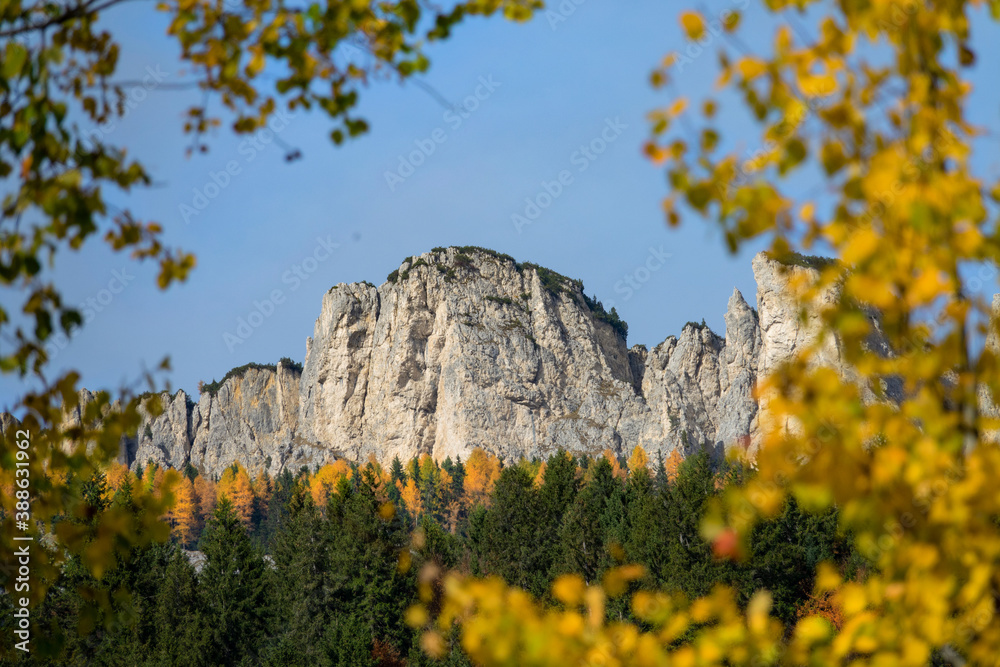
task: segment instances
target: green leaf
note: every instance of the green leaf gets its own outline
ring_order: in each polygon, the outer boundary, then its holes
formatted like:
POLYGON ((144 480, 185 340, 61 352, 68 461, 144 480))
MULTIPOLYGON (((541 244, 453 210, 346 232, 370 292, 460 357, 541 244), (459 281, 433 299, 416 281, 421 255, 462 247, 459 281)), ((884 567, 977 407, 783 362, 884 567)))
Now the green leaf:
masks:
POLYGON ((928 230, 933 222, 933 216, 930 208, 925 202, 914 202, 911 207, 910 214, 911 223, 916 230, 928 230))
POLYGON ((800 138, 796 137, 787 142, 785 153, 779 167, 779 173, 785 173, 799 164, 804 160, 807 155, 807 148, 800 138))
POLYGON ((79 311, 73 310, 65 310, 60 315, 60 324, 62 328, 66 333, 70 333, 75 328, 82 326, 83 322, 79 311))
POLYGON ((693 207, 700 211, 704 211, 711 198, 711 191, 707 186, 700 184, 693 187, 688 191, 687 196, 688 201, 691 205, 693 207))
POLYGON ((24 46, 14 41, 9 41, 6 46, 2 67, 3 76, 7 79, 14 78, 20 74, 27 59, 28 52, 24 46))

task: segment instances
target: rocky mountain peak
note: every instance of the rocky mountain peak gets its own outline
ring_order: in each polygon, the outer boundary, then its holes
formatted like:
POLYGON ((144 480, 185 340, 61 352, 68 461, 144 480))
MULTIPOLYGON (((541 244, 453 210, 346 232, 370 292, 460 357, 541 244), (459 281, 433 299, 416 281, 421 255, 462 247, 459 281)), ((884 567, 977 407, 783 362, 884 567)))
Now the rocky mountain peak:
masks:
MULTIPOLYGON (((726 335, 721 337, 702 324, 691 323, 653 348, 626 345, 627 325, 584 292, 582 283, 540 266, 483 248, 450 246, 405 259, 378 288, 370 283, 337 284, 325 293, 302 366, 286 360, 274 365, 251 364, 231 371, 221 382, 204 385, 197 403, 183 393, 162 396, 164 412, 155 418, 145 417, 136 437, 123 442, 120 458, 134 467, 151 460, 179 468, 189 462, 207 474, 218 473, 237 459, 253 473, 311 466, 338 458, 391 460, 427 453, 438 459, 464 457, 479 446, 508 460, 543 457, 560 448, 576 453, 596 453, 608 448, 626 457, 641 444, 652 459, 705 445, 719 449, 756 443, 760 409, 754 392, 759 377, 815 337, 817 322, 801 311, 792 294, 793 282, 817 278, 818 261, 804 259, 789 267, 759 253, 752 261, 758 288, 755 311, 735 289, 725 311, 726 335)), ((826 361, 838 363, 835 342, 826 361)))

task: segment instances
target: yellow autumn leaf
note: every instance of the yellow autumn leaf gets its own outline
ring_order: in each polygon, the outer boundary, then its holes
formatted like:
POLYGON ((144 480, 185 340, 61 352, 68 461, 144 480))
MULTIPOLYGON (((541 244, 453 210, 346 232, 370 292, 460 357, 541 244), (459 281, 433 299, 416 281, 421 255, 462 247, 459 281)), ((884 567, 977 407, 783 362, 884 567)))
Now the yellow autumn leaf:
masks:
POLYGON ((265 60, 264 54, 262 49, 255 49, 249 63, 247 64, 246 69, 247 76, 252 77, 256 76, 264 68, 265 60))
POLYGON ((845 293, 863 303, 867 303, 877 308, 889 308, 896 302, 897 296, 890 288, 886 282, 880 278, 863 273, 851 273, 845 281, 845 293))
POLYGON ((583 616, 575 612, 566 612, 561 614, 557 626, 559 632, 564 635, 570 637, 576 637, 581 635, 585 627, 583 616))
POLYGON ((852 266, 863 263, 869 259, 878 248, 881 242, 881 237, 872 227, 867 227, 856 231, 851 235, 842 250, 841 255, 842 259, 847 265, 852 266))
POLYGON ((808 222, 812 222, 815 217, 815 205, 811 202, 806 202, 800 207, 799 214, 800 219, 808 222))
POLYGON ((797 84, 801 93, 809 97, 825 97, 833 94, 837 87, 837 78, 832 74, 827 73, 819 75, 805 74, 800 74, 797 79, 797 84))
POLYGON ((749 56, 741 59, 737 62, 736 66, 743 78, 747 81, 751 81, 764 73, 767 69, 766 63, 758 58, 749 56))
POLYGON ((860 584, 854 583, 847 583, 841 590, 838 596, 841 607, 845 615, 849 617, 858 614, 865 609, 868 603, 864 589, 860 584))
POLYGON ((680 14, 680 22, 683 29, 688 38, 692 40, 697 40, 701 38, 705 31, 705 23, 703 18, 699 13, 691 11, 686 11, 680 14))
POLYGON ((930 269, 921 272, 915 280, 908 286, 906 294, 907 302, 910 307, 916 308, 933 302, 936 298, 948 285, 948 281, 938 270, 930 269))
POLYGON ((582 578, 578 575, 573 574, 569 574, 558 577, 552 586, 553 596, 564 604, 571 606, 577 605, 581 603, 586 586, 582 578))
POLYGON ((815 586, 817 591, 831 591, 837 588, 840 584, 842 579, 837 569, 832 563, 827 562, 823 562, 818 565, 815 586))
POLYGON ((792 43, 792 38, 791 31, 787 25, 783 25, 779 27, 775 37, 775 50, 777 54, 785 54, 790 50, 792 43))
POLYGON ((809 616, 800 620, 797 624, 795 630, 795 640, 808 644, 814 644, 827 639, 830 635, 833 629, 828 621, 818 616, 809 616))

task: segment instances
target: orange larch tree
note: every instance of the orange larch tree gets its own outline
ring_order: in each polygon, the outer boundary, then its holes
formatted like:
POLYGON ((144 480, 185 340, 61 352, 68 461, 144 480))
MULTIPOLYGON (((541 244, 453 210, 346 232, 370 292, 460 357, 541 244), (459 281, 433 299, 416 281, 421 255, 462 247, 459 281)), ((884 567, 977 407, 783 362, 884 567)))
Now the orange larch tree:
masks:
POLYGON ((262 515, 266 515, 269 507, 273 490, 273 484, 269 474, 263 470, 253 482, 253 492, 257 502, 257 505, 262 515))
POLYGON ((310 492, 317 506, 325 507, 328 495, 336 489, 341 478, 351 479, 351 469, 345 461, 339 460, 321 467, 310 479, 309 484, 310 492))
POLYGON ((544 478, 547 467, 547 464, 544 460, 539 467, 537 472, 533 480, 533 483, 536 488, 540 488, 544 483, 544 478))
POLYGON ((679 449, 674 449, 665 462, 664 467, 669 482, 676 480, 680 466, 684 459, 684 458, 679 449))
POLYGON ((441 467, 437 481, 437 485, 435 491, 439 505, 443 510, 453 499, 453 493, 454 477, 446 470, 441 467))
POLYGON ((231 467, 227 468, 217 486, 217 497, 221 499, 224 495, 232 501, 236 513, 245 527, 250 527, 253 510, 254 493, 248 472, 236 461, 231 467))
POLYGON ((157 466, 148 483, 148 490, 158 497, 162 498, 164 489, 164 481, 168 469, 157 466))
POLYGON ((217 496, 215 483, 210 479, 199 475, 194 479, 193 486, 197 500, 199 515, 199 526, 204 526, 208 518, 214 511, 216 504, 217 496))
POLYGON ((487 505, 495 483, 499 477, 500 471, 500 462, 498 458, 491 455, 477 447, 472 451, 466 464, 466 472, 463 484, 470 506, 480 504, 487 505))
POLYGON ((420 491, 414 480, 411 477, 404 486, 401 482, 397 481, 396 484, 403 502, 409 512, 413 515, 414 519, 422 513, 423 509, 420 491))
POLYGON ((142 488, 147 491, 154 492, 156 481, 156 475, 159 470, 159 465, 153 461, 149 461, 143 470, 142 479, 142 488))
POLYGON ((362 475, 366 484, 367 483, 372 489, 380 500, 386 500, 386 490, 391 480, 389 473, 387 472, 373 455, 370 455, 367 463, 362 470, 362 475))
POLYGON ((126 465, 114 460, 108 467, 106 474, 106 481, 109 493, 113 493, 119 489, 126 478, 132 474, 126 465))
POLYGON ((648 468, 649 458, 645 450, 641 445, 637 445, 628 459, 627 464, 629 475, 639 470, 648 468))
POLYGON ((169 513, 169 518, 173 527, 173 531, 182 545, 188 545, 193 541, 197 531, 199 522, 197 509, 197 500, 194 485, 189 478, 183 477, 174 489, 175 502, 169 513))
POLYGON ((603 456, 608 460, 612 468, 612 472, 614 477, 621 480, 625 479, 626 474, 624 470, 622 469, 617 457, 612 450, 606 448, 603 452, 603 456))

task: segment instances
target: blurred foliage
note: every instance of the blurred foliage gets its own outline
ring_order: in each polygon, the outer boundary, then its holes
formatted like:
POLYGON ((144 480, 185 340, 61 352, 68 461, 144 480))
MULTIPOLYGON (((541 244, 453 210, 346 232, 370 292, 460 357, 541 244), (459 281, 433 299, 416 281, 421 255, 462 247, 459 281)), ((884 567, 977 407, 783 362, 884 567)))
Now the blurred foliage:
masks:
MULTIPOLYGON (((426 564, 416 585, 422 602, 406 612, 426 653, 446 660, 457 644, 481 664, 541 664, 600 661, 606 664, 867 664, 988 663, 1000 654, 1000 541, 999 450, 989 435, 1000 426, 980 397, 1000 394, 995 349, 979 352, 972 340, 996 333, 989 306, 971 287, 966 268, 997 265, 999 184, 972 169, 975 139, 985 131, 968 122, 969 75, 977 63, 970 32, 995 30, 1000 0, 840 2, 768 0, 769 12, 808 9, 817 36, 805 37, 782 24, 767 55, 719 53, 720 87, 736 93, 759 125, 761 150, 750 161, 728 152, 715 98, 693 105, 683 98, 653 112, 648 156, 665 167, 671 190, 663 205, 671 225, 690 211, 717 223, 733 251, 749 240, 767 238, 774 256, 796 266, 795 251, 830 247, 838 261, 810 264, 817 274, 788 269, 803 305, 817 312, 825 334, 768 377, 760 389, 762 441, 751 475, 710 494, 694 462, 665 487, 673 503, 709 512, 697 531, 682 520, 670 537, 686 547, 666 560, 689 558, 694 581, 666 580, 667 592, 633 588, 657 563, 612 567, 654 545, 635 540, 627 520, 658 526, 655 505, 631 504, 609 459, 591 464, 557 534, 516 532, 472 549, 483 575, 502 574, 507 580, 443 574, 436 559, 426 564), (864 558, 858 577, 813 539, 789 540, 772 524, 789 512, 821 516, 829 510, 864 558), (544 592, 541 580, 514 567, 527 549, 534 562, 583 571, 558 576, 544 592), (737 560, 766 553, 777 558, 748 596, 737 560), (811 363, 833 335, 852 377, 811 363), (787 605, 783 584, 811 578, 808 605, 787 605), (795 179, 818 173, 829 194, 812 201, 795 179), (879 356, 869 343, 875 332, 893 352, 879 356), (763 534, 784 546, 763 552, 754 546, 763 534), (887 399, 888 378, 902 388, 898 403, 887 399), (810 575, 789 565, 806 554, 810 575), (511 586, 522 581, 547 602, 511 586), (869 308, 881 313, 876 333, 869 308), (702 126, 691 131, 693 108, 702 126)), ((118 147, 85 137, 74 117, 96 124, 125 115, 123 84, 115 81, 119 46, 95 22, 116 0, 5 5, 0 12, 0 175, 16 184, 1 202, 0 281, 22 301, 18 311, 0 310, 0 371, 42 379, 43 389, 22 397, 23 422, 4 432, 3 548, 12 552, 14 467, 19 427, 30 433, 33 531, 55 530, 56 547, 33 549, 34 602, 62 575, 90 602, 74 606, 82 628, 113 627, 125 604, 101 583, 120 566, 115 559, 164 537, 174 473, 167 472, 127 506, 103 505, 98 468, 139 425, 138 401, 127 395, 114 405, 106 392, 81 401, 76 373, 47 379, 45 343, 59 330, 70 335, 83 321, 46 276, 59 249, 76 250, 97 232, 116 250, 159 263, 159 287, 184 278, 195 263, 191 254, 163 247, 161 226, 110 207, 104 191, 125 192, 150 184, 150 174, 118 147)), ((318 107, 331 117, 335 144, 369 129, 354 113, 360 88, 374 77, 404 78, 427 68, 422 42, 444 38, 466 14, 528 18, 536 3, 477 0, 439 11, 415 2, 331 2, 298 8, 252 0, 232 8, 219 1, 186 0, 159 4, 206 99, 220 102, 236 133, 254 132, 279 110, 318 107), (374 57, 366 67, 335 62, 334 49, 349 41, 374 57)), ((378 491, 355 469, 321 486, 327 516, 337 517, 336 580, 329 586, 323 653, 336 664, 357 664, 381 636, 378 619, 398 617, 412 557, 400 539, 402 518, 381 495, 398 494, 423 515, 441 512, 455 479, 418 462, 378 491), (335 600, 364 599, 377 615, 339 614, 335 600), (378 563, 375 578, 350 563, 378 563)), ((504 468, 470 457, 461 489, 473 502, 465 518, 471 540, 495 536, 495 516, 531 523, 549 515, 528 502, 540 494, 527 467, 504 468)), ((206 104, 190 109, 185 126, 197 151, 208 151, 205 134, 223 122, 206 104)), ((247 655, 285 665, 311 629, 305 625, 269 651, 247 655)), ((225 530, 238 534, 252 519, 221 502, 214 511, 225 530)), ((684 12, 680 23, 693 41, 716 28, 697 12, 684 12)), ((439 560, 455 560, 444 537, 424 530, 413 548, 436 545, 439 560)), ((175 559, 169 582, 176 596, 191 595, 191 576, 175 559)), ((717 31, 739 47, 739 16, 731 13, 717 31)), ((654 86, 669 85, 673 55, 652 75, 654 86)), ((400 633, 378 649, 386 657, 407 642, 400 633)), ((259 574, 258 556, 244 545, 239 558, 259 574)), ((544 285, 562 292, 565 280, 552 274, 544 285)), ((165 619, 182 612, 159 600, 165 619)), ((190 612, 211 614, 207 598, 190 612)))
MULTIPOLYGON (((837 532, 837 514, 806 515, 791 501, 779 517, 761 523, 748 541, 755 558, 744 565, 720 560, 696 530, 711 500, 725 493, 728 485, 746 484, 754 473, 740 466, 712 469, 708 451, 699 452, 668 473, 665 464, 653 473, 646 453, 638 447, 623 468, 609 452, 594 459, 557 452, 544 461, 522 461, 506 466, 480 449, 469 455, 469 468, 489 471, 466 489, 462 459, 437 462, 425 455, 384 470, 375 460, 362 465, 338 462, 293 475, 287 468, 273 479, 261 471, 250 484, 250 497, 236 502, 250 476, 239 463, 226 468, 218 483, 195 472, 193 481, 149 463, 132 471, 117 463, 79 483, 87 515, 63 520, 92 538, 110 516, 144 512, 143 496, 159 497, 172 484, 179 499, 166 516, 173 537, 123 547, 96 577, 80 557, 71 557, 53 571, 48 595, 36 612, 36 631, 47 638, 17 664, 142 665, 462 665, 491 663, 495 652, 510 664, 557 663, 575 659, 633 660, 650 655, 681 659, 700 647, 693 633, 719 613, 694 599, 709 592, 726 601, 726 627, 702 641, 725 648, 740 636, 740 614, 746 609, 765 630, 760 646, 770 647, 779 622, 818 612, 836 621, 841 609, 829 599, 811 597, 813 568, 822 560, 834 562, 845 578, 863 580, 867 564, 837 532), (517 634, 492 643, 487 624, 472 632, 441 619, 470 614, 477 604, 502 623, 517 623, 517 634), (457 607, 446 599, 447 590, 469 583, 479 592, 457 607), (669 648, 653 646, 652 629, 675 634, 669 648), (433 635, 424 635, 431 615, 440 615, 433 635), (572 645, 546 640, 545 632, 557 632, 572 645), (411 498, 392 500, 403 481, 411 498), (613 631, 614 647, 600 633, 606 623, 613 631), (182 486, 196 489, 185 508, 182 486), (473 575, 487 578, 485 583, 471 584, 473 575)), ((10 632, 12 597, 0 595, 0 630, 10 632)))
MULTIPOLYGON (((822 327, 814 343, 797 348, 795 358, 771 371, 758 388, 762 442, 746 484, 729 485, 700 527, 718 557, 754 564, 761 554, 751 546, 761 522, 782 515, 791 499, 809 514, 836 508, 839 526, 871 565, 865 578, 854 581, 828 562, 812 563, 815 579, 810 606, 793 614, 773 606, 777 592, 767 573, 762 591, 741 609, 733 591, 719 588, 689 603, 666 595, 635 594, 631 604, 644 623, 606 623, 598 612, 607 592, 572 577, 558 581, 553 591, 567 605, 564 611, 540 608, 523 592, 494 581, 446 577, 436 619, 423 640, 428 651, 438 652, 443 631, 456 621, 470 655, 483 664, 543 664, 576 660, 615 664, 877 664, 882 665, 993 664, 1000 653, 1000 546, 996 409, 984 398, 1000 395, 995 345, 974 342, 997 335, 997 321, 969 274, 978 268, 995 277, 1000 251, 997 223, 1000 182, 974 170, 975 141, 989 130, 971 125, 967 110, 977 58, 970 39, 993 40, 1000 15, 999 0, 837 2, 770 0, 762 5, 779 20, 771 52, 755 56, 744 47, 738 13, 726 12, 716 21, 690 10, 679 17, 689 40, 733 44, 719 49, 719 95, 693 103, 683 97, 652 113, 647 155, 665 168, 671 191, 663 203, 671 226, 690 213, 715 222, 733 251, 748 241, 769 240, 771 254, 788 265, 786 279, 802 305, 822 327), (759 150, 747 161, 732 149, 717 113, 732 91, 759 126, 759 150), (819 352, 834 344, 846 370, 819 366, 819 352), (837 261, 805 262, 795 251, 831 250, 837 261), (814 199, 800 184, 813 176, 827 193, 814 199)), ((669 55, 652 76, 654 86, 668 86, 682 53, 669 55)))
MULTIPOLYGON (((133 437, 140 421, 140 401, 128 387, 114 399, 107 393, 81 394, 79 374, 71 371, 53 377, 50 368, 56 336, 71 336, 85 323, 81 310, 68 304, 53 276, 57 253, 78 251, 98 236, 114 251, 158 264, 157 285, 162 289, 185 279, 196 264, 193 254, 165 246, 163 225, 110 203, 152 183, 153 174, 101 131, 128 114, 128 92, 138 84, 121 79, 119 41, 99 20, 126 0, 10 1, 0 2, 0 175, 5 185, 0 210, 0 371, 37 385, 9 406, 22 421, 3 423, 2 533, 0 544, 7 555, 13 552, 15 498, 11 493, 20 432, 29 432, 31 534, 37 539, 49 532, 56 517, 82 517, 89 511, 79 485, 117 455, 124 437, 133 437)), ((425 71, 430 63, 422 51, 428 42, 445 39, 465 17, 499 14, 525 21, 540 4, 537 0, 471 0, 442 8, 412 1, 365 2, 332 0, 295 6, 268 0, 181 0, 156 5, 169 19, 169 34, 178 42, 188 78, 181 82, 147 81, 154 94, 185 87, 202 91, 202 103, 189 108, 183 125, 195 152, 208 152, 208 132, 226 122, 237 135, 256 131, 283 110, 320 108, 334 124, 330 136, 335 145, 369 130, 366 121, 354 112, 362 87, 376 79, 401 80, 425 71), (367 54, 366 58, 334 58, 348 46, 367 54)), ((31 605, 40 603, 60 564, 75 558, 98 579, 119 550, 166 537, 167 527, 160 519, 172 498, 169 490, 161 497, 143 494, 144 512, 124 513, 113 508, 98 514, 102 523, 88 531, 70 520, 56 522, 52 549, 33 549, 31 605)), ((142 399, 142 410, 156 415, 161 409, 157 397, 142 399)), ((0 584, 11 587, 10 567, 0 573, 0 584)), ((192 490, 184 488, 184 502, 189 516, 192 490)), ((153 377, 143 379, 154 390, 153 377)), ((110 605, 96 606, 112 614, 110 605)))

